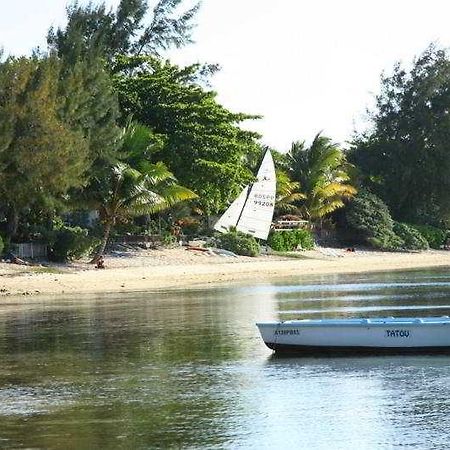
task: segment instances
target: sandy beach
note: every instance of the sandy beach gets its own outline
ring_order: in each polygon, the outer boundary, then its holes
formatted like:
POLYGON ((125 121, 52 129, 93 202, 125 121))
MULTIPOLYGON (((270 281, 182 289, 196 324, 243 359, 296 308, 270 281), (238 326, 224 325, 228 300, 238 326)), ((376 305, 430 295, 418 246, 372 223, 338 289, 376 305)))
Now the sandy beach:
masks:
POLYGON ((0 262, 0 295, 7 297, 12 296, 47 295, 153 290, 194 287, 251 281, 259 282, 297 276, 306 276, 383 271, 450 266, 450 251, 430 251, 415 253, 400 253, 378 252, 358 250, 353 253, 340 249, 320 249, 300 253, 297 258, 291 258, 269 255, 255 258, 210 256, 204 253, 189 251, 183 248, 176 249, 129 251, 108 255, 105 260, 106 269, 96 269, 85 260, 67 265, 57 265, 23 266, 0 262))

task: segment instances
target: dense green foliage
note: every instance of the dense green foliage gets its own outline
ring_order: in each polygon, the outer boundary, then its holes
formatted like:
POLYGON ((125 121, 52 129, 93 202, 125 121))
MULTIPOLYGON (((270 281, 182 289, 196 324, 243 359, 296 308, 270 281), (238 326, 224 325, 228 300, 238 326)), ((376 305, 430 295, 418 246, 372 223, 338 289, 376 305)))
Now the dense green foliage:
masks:
POLYGON ((368 133, 359 137, 354 144, 351 160, 359 168, 363 183, 367 185, 387 203, 396 219, 416 223, 437 223, 450 218, 450 114, 450 60, 447 52, 431 46, 415 60, 410 71, 405 70, 399 64, 394 67, 393 75, 382 77, 382 89, 377 101, 376 109, 372 115, 373 127, 368 133))
POLYGON ((239 124, 253 116, 231 113, 216 101, 216 93, 204 90, 196 81, 199 69, 198 65, 181 68, 168 62, 149 57, 121 58, 115 80, 121 106, 124 116, 133 115, 134 119, 147 126, 165 138, 164 148, 154 156, 163 161, 176 176, 181 183, 199 194, 198 204, 206 215, 218 213, 226 208, 230 200, 234 199, 242 186, 252 180, 253 176, 245 162, 248 155, 252 153, 259 153, 259 147, 256 141, 258 134, 240 129, 239 124))
MULTIPOLYGON (((243 122, 259 117, 230 111, 218 102, 217 93, 208 89, 208 78, 218 67, 198 64, 181 67, 161 58, 162 52, 192 43, 192 31, 199 4, 180 0, 156 0, 150 6, 146 0, 119 0, 117 7, 108 9, 104 4, 74 2, 68 9, 66 26, 48 31, 48 52, 35 51, 31 57, 10 58, 0 61, 0 230, 10 239, 27 240, 46 234, 32 232, 40 227, 48 230, 63 217, 69 225, 75 214, 97 212, 103 235, 97 254, 103 253, 112 230, 120 224, 122 232, 139 229, 150 232, 150 223, 166 213, 167 230, 195 234, 208 228, 209 216, 222 213, 246 184, 252 183, 265 148, 259 141, 259 134, 243 129, 243 122), (172 209, 186 200, 182 208, 172 209)), ((397 64, 391 76, 384 76, 369 131, 356 137, 348 155, 329 138, 318 134, 310 145, 296 140, 286 155, 273 150, 277 176, 275 215, 295 214, 321 227, 341 214, 346 228, 360 241, 385 250, 439 248, 446 242, 446 233, 437 227, 448 228, 450 221, 450 62, 447 51, 431 46, 415 60, 409 72, 397 64)), ((71 259, 83 254, 91 244, 86 229, 60 226, 51 239, 54 257, 60 260, 71 259)), ((296 230, 271 233, 268 243, 279 252, 314 246, 310 231, 296 230)), ((239 254, 258 255, 260 247, 253 237, 234 232, 218 237, 221 246, 239 254)))
POLYGON ((446 242, 447 235, 446 232, 436 227, 431 226, 427 225, 414 225, 414 228, 425 238, 428 243, 429 247, 436 249, 440 249, 446 242))
POLYGON ((405 223, 394 222, 393 231, 403 242, 401 246, 403 249, 410 250, 427 250, 429 247, 427 240, 424 237, 417 229, 410 225, 404 224, 405 223))
MULTIPOLYGON (((121 0, 116 10, 107 10, 105 5, 81 5, 76 3, 68 8, 68 23, 64 29, 50 30, 48 37, 50 56, 36 52, 32 58, 7 59, 0 66, 0 216, 7 219, 6 230, 9 236, 16 236, 23 216, 32 217, 39 214, 49 218, 67 210, 98 208, 107 236, 114 223, 141 214, 163 210, 182 200, 196 197, 191 191, 175 183, 175 179, 162 162, 152 159, 152 153, 165 145, 165 137, 140 127, 141 143, 130 133, 121 134, 119 119, 125 122, 127 114, 133 115, 133 111, 120 111, 111 73, 113 60, 120 55, 156 54, 173 46, 180 47, 190 42, 194 16, 198 10, 198 4, 180 13, 181 0, 159 0, 150 13, 146 0, 121 0), (111 181, 118 172, 124 173, 123 183, 115 183, 111 181), (157 192, 148 188, 158 184, 157 192), (144 25, 145 18, 151 15, 149 23, 144 25), (109 64, 105 67, 105 57, 109 64), (128 197, 123 191, 128 189, 128 197)), ((199 68, 199 76, 208 71, 208 66, 199 68)))
POLYGON ((3 252, 4 248, 5 248, 3 239, 1 235, 0 236, 0 256, 3 252))
POLYGON ((78 58, 75 62, 71 63, 67 58, 60 59, 61 71, 59 76, 58 97, 65 100, 61 103, 60 114, 62 120, 81 135, 88 145, 88 160, 89 166, 85 177, 89 178, 98 169, 117 160, 117 152, 120 146, 120 139, 121 129, 118 125, 120 113, 117 95, 113 87, 113 83, 110 74, 104 66, 104 62, 99 56, 88 56, 83 59, 78 58))
POLYGON ((0 64, 0 198, 8 218, 7 235, 12 236, 16 233, 20 215, 24 210, 39 204, 50 204, 61 199, 64 194, 72 187, 81 186, 85 179, 84 175, 89 165, 89 144, 83 134, 62 119, 60 112, 73 93, 69 88, 63 93, 58 91, 61 68, 60 62, 54 58, 35 58, 10 58, 0 64))
POLYGON ((352 201, 346 210, 346 219, 350 228, 354 232, 356 239, 382 250, 425 250, 429 248, 428 242, 416 228, 407 224, 395 222, 392 218, 388 207, 380 198, 373 194, 363 190, 359 192, 352 201))
POLYGON ((385 203, 378 197, 366 191, 361 191, 354 198, 346 210, 346 216, 348 224, 354 231, 356 235, 361 241, 383 250, 392 250, 400 248, 403 244, 402 240, 395 233, 393 229, 394 223, 389 210, 385 203))
POLYGON ((97 256, 101 255, 105 250, 110 233, 116 223, 128 221, 134 217, 152 214, 167 209, 181 201, 196 198, 196 194, 186 188, 177 184, 174 176, 161 161, 154 164, 150 162, 151 147, 155 145, 155 136, 145 127, 130 123, 124 130, 121 149, 122 161, 99 170, 93 178, 85 193, 85 201, 97 210, 104 228, 103 239, 97 256))
POLYGON ((349 199, 356 193, 356 189, 351 185, 347 183, 350 178, 348 172, 349 168, 344 153, 337 145, 332 143, 330 139, 319 134, 315 138, 311 146, 307 147, 304 142, 294 142, 287 156, 288 171, 293 181, 298 183, 304 199, 300 204, 300 209, 304 217, 313 221, 319 222, 327 215, 344 206, 344 200, 349 199))
POLYGON ((238 231, 230 231, 230 232, 218 235, 217 238, 217 243, 218 247, 222 248, 229 251, 233 252, 238 255, 254 257, 260 255, 260 246, 254 237, 243 233, 238 231))
POLYGON ((63 226, 52 232, 50 238, 50 258, 55 261, 63 262, 78 259, 83 256, 87 255, 93 251, 98 244, 98 240, 90 236, 87 229, 76 227, 63 226))
POLYGON ((287 172, 279 168, 276 172, 277 184, 276 201, 274 215, 279 216, 285 214, 299 214, 300 210, 299 205, 300 201, 307 197, 300 190, 300 183, 292 180, 287 172))
POLYGON ((314 248, 314 238, 312 232, 306 229, 298 229, 294 230, 272 231, 269 236, 268 244, 273 250, 278 251, 310 250, 314 248))

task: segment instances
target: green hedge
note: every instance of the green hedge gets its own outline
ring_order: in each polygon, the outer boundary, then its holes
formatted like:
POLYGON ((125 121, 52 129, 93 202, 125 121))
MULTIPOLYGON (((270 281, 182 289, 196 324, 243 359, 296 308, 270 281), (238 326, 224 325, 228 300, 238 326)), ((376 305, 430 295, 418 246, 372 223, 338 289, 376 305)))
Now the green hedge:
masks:
POLYGON ((268 244, 273 250, 278 251, 292 251, 297 249, 308 250, 314 248, 314 239, 312 234, 309 230, 301 229, 294 230, 272 231, 269 236, 268 240, 268 244))
POLYGON ((446 232, 436 227, 428 225, 412 225, 426 240, 431 248, 435 249, 439 249, 445 244, 446 238, 446 232))
POLYGON ((238 231, 232 231, 227 233, 223 234, 217 236, 217 243, 218 247, 222 248, 229 251, 236 253, 237 255, 248 256, 254 257, 260 255, 260 246, 254 237, 238 231))
POLYGON ((2 237, 0 234, 0 256, 3 252, 4 248, 4 242, 2 237))

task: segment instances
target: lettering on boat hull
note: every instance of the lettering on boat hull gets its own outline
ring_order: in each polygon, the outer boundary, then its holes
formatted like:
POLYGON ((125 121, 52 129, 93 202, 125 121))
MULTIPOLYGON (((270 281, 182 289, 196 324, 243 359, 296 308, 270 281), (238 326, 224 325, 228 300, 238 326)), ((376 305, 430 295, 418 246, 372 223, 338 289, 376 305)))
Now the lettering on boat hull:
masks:
POLYGON ((279 329, 275 330, 274 335, 299 335, 300 333, 301 332, 297 329, 279 329))
POLYGON ((394 330, 386 330, 385 333, 385 337, 390 338, 408 338, 412 335, 411 334, 410 330, 407 330, 398 329, 394 330))

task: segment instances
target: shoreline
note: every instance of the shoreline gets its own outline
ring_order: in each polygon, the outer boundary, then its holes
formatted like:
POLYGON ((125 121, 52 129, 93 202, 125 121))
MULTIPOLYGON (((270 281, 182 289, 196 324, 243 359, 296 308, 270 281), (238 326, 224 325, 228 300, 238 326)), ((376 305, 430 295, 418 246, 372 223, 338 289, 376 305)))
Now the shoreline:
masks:
POLYGON ((444 267, 450 267, 450 252, 433 250, 417 253, 401 253, 358 251, 354 253, 347 253, 342 249, 329 250, 328 254, 324 251, 301 252, 298 258, 272 256, 227 258, 188 254, 181 249, 135 252, 122 257, 106 256, 106 269, 99 270, 84 262, 66 265, 52 265, 45 267, 16 266, 12 264, 0 263, 0 302, 9 297, 26 296, 52 296, 64 294, 101 294, 117 292, 154 291, 211 286, 219 286, 230 283, 275 281, 295 277, 395 271, 444 267))

